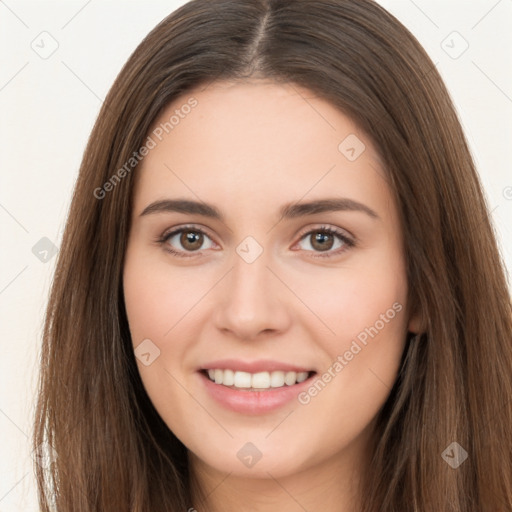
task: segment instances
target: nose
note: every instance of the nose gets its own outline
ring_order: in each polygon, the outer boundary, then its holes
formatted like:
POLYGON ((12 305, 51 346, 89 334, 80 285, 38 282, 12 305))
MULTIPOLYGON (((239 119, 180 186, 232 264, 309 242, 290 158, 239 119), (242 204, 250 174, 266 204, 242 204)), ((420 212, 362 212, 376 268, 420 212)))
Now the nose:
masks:
POLYGON ((214 322, 218 329, 241 340, 251 340, 284 332, 289 327, 291 315, 289 310, 290 298, 286 296, 291 293, 276 275, 276 271, 271 268, 272 264, 268 260, 264 251, 254 262, 248 263, 236 253, 233 258, 233 266, 231 270, 222 281, 222 286, 217 287, 217 296, 215 302, 214 322))

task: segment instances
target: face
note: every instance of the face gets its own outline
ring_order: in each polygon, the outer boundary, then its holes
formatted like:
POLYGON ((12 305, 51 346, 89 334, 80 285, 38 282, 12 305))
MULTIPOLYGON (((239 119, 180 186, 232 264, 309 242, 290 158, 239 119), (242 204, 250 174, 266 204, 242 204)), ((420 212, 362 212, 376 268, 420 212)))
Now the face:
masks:
POLYGON ((396 378, 407 332, 417 330, 416 319, 406 318, 407 283, 398 213, 377 153, 368 137, 348 118, 329 103, 296 86, 259 82, 236 84, 218 81, 204 90, 191 91, 174 101, 154 124, 147 143, 149 149, 137 170, 131 227, 124 269, 124 297, 138 368, 147 393, 163 420, 188 449, 195 465, 243 476, 284 476, 327 464, 359 460, 370 438, 372 422, 385 401, 396 378))

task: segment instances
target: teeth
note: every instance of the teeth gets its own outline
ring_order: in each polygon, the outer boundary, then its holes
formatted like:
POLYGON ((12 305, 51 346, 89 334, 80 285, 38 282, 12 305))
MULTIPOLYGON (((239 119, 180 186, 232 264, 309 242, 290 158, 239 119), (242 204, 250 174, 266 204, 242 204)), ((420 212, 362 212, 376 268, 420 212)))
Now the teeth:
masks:
POLYGON ((224 370, 222 380, 222 384, 228 386, 233 386, 235 381, 234 377, 235 373, 231 370, 224 370))
MULTIPOLYGON (((238 388, 250 388, 251 386, 251 374, 246 372, 236 371, 234 375, 234 386, 238 388)), ((216 370, 216 372, 219 371, 224 372, 221 370, 216 370)), ((223 384, 223 380, 221 383, 223 384)))
POLYGON ((305 381, 308 377, 308 372, 280 371, 251 373, 240 371, 235 371, 228 369, 224 370, 220 369, 209 369, 207 373, 210 379, 217 384, 243 389, 265 389, 282 387, 285 385, 290 386, 305 381))
POLYGON ((284 377, 285 383, 287 386, 293 385, 296 383, 296 379, 297 375, 296 372, 287 372, 284 377))
POLYGON ((217 384, 222 384, 223 380, 223 374, 222 370, 216 369, 214 372, 214 379, 217 384))
POLYGON ((280 371, 275 371, 270 374, 270 386, 274 388, 275 387, 281 387, 284 385, 285 381, 285 376, 284 372, 280 371))
POLYGON ((300 383, 304 381, 308 378, 308 372, 298 372, 297 375, 296 380, 297 378, 297 383, 300 383))

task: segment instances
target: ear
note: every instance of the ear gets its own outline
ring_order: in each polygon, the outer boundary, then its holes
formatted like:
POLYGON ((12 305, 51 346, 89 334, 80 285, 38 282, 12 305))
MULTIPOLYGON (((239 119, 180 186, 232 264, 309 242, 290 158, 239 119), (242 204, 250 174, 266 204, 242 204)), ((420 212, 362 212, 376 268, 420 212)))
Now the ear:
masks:
POLYGON ((419 313, 412 315, 410 319, 409 320, 408 327, 408 331, 417 334, 421 332, 422 332, 422 315, 419 313))

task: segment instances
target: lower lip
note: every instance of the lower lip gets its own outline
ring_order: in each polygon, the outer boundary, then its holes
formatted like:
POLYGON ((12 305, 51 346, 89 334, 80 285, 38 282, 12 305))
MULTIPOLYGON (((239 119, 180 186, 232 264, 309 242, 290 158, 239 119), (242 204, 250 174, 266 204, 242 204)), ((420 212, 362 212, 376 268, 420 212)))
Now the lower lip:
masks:
POLYGON ((262 414, 276 410, 292 400, 297 398, 298 394, 311 384, 314 374, 304 381, 290 386, 285 386, 278 388, 272 388, 256 391, 238 390, 218 384, 210 380, 203 372, 199 372, 208 393, 219 403, 224 407, 235 412, 247 414, 262 414))

